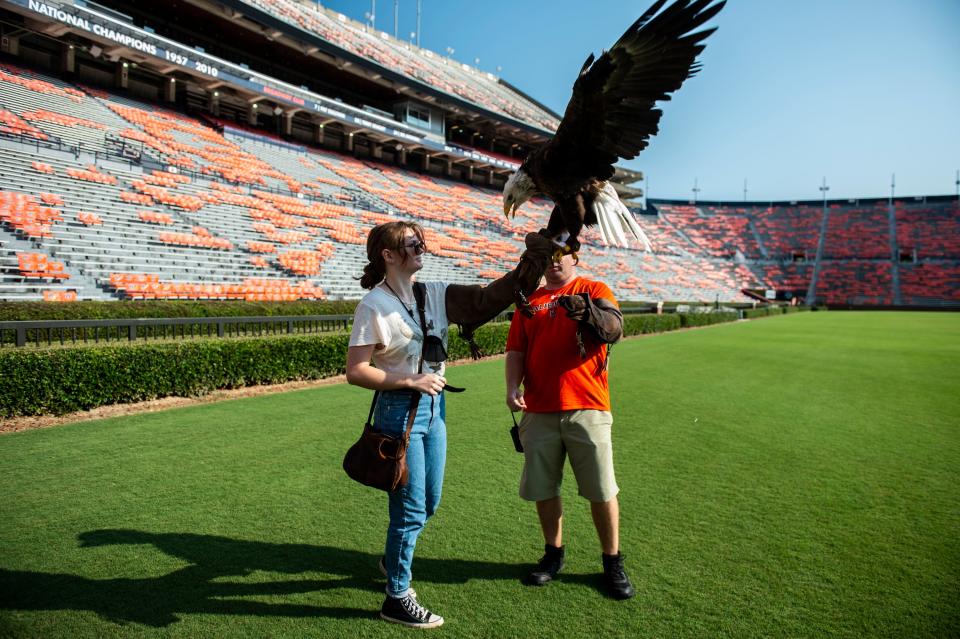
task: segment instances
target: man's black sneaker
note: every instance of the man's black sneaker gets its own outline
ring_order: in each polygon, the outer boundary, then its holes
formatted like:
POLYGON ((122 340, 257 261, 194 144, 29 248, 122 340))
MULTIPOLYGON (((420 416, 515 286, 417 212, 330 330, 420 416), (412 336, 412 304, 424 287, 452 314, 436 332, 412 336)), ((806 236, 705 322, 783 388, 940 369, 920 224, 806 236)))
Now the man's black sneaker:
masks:
POLYGON ((565 546, 555 547, 545 543, 545 553, 533 571, 525 578, 524 582, 528 585, 541 586, 546 584, 552 580, 560 571, 564 565, 564 556, 565 546))
POLYGON ((624 570, 624 558, 622 554, 618 553, 617 555, 610 555, 602 554, 602 559, 604 570, 604 579, 609 593, 613 598, 622 600, 631 598, 635 595, 635 591, 631 583, 624 570))
POLYGON ((400 598, 386 597, 381 609, 380 615, 382 619, 394 623, 417 628, 432 628, 441 626, 445 620, 440 616, 432 613, 420 604, 414 596, 409 594, 400 598))

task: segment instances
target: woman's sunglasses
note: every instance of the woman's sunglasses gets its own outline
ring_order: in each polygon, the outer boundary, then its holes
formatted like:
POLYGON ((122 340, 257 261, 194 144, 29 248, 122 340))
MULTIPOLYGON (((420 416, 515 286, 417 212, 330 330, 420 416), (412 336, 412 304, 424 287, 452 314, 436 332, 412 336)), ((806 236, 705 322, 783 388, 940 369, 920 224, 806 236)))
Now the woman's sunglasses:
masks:
POLYGON ((426 244, 422 241, 413 242, 404 244, 404 248, 409 248, 414 250, 416 254, 421 254, 426 252, 426 244))

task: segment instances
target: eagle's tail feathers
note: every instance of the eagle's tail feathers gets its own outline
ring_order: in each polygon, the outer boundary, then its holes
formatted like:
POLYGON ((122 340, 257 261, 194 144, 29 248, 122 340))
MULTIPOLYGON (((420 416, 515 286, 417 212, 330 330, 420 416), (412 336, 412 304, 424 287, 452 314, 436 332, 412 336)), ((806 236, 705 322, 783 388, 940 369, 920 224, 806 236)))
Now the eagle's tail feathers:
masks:
POLYGON ((625 210, 624 219, 629 227, 634 236, 638 239, 643 246, 644 250, 651 253, 653 249, 648 237, 632 215, 629 210, 625 210))
POLYGON ((600 229, 601 238, 605 244, 623 247, 629 246, 627 231, 644 246, 645 250, 652 251, 652 246, 648 238, 631 213, 619 198, 613 186, 607 182, 594 201, 594 210, 600 229))
POLYGON ((594 202, 594 212, 598 223, 601 239, 604 245, 609 245, 614 243, 613 237, 611 232, 608 228, 609 220, 603 193, 601 193, 594 202))
POLYGON ((607 182, 594 201, 595 207, 595 213, 599 223, 603 239, 606 244, 611 244, 622 247, 628 246, 628 241, 621 220, 622 213, 620 209, 624 206, 617 195, 613 186, 607 182))

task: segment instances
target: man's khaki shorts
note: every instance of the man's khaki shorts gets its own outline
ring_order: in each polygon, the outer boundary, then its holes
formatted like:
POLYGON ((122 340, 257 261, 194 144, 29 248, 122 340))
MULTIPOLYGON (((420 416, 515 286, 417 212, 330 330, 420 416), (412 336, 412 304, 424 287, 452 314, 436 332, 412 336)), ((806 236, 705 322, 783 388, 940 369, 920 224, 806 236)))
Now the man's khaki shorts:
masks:
POLYGON ((520 497, 526 500, 540 501, 560 496, 564 462, 567 455, 576 478, 580 495, 592 502, 605 502, 616 496, 619 491, 614 475, 611 434, 612 416, 610 412, 595 410, 574 410, 554 413, 525 413, 519 425, 520 438, 524 449, 525 460, 520 485, 520 497))

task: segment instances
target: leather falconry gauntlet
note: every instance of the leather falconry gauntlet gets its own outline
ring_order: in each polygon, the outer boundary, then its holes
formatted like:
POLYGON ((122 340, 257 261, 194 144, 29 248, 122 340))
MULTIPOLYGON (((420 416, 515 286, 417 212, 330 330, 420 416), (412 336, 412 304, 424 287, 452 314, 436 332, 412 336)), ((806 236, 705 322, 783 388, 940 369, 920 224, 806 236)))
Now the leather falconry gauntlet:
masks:
POLYGON ((622 313, 613 303, 603 298, 591 298, 588 292, 574 295, 567 295, 559 297, 558 302, 567 312, 568 317, 586 327, 595 339, 602 343, 612 344, 618 341, 622 337, 623 327, 623 318, 622 313))
POLYGON ((475 330, 498 315, 512 303, 516 303, 518 311, 530 313, 527 296, 536 290, 556 248, 554 243, 540 234, 530 232, 525 237, 526 248, 515 269, 486 286, 450 284, 446 289, 445 304, 449 322, 459 324, 461 335, 468 343, 474 360, 483 356, 473 337, 475 330))
MULTIPOLYGON (((588 292, 574 295, 563 295, 556 301, 567 311, 567 317, 579 323, 576 334, 579 352, 582 359, 586 359, 586 350, 583 343, 582 332, 585 326, 589 335, 602 344, 611 345, 620 340, 623 334, 623 318, 622 313, 616 305, 604 298, 592 299, 588 292)), ((603 368, 608 364, 605 358, 603 368)))

